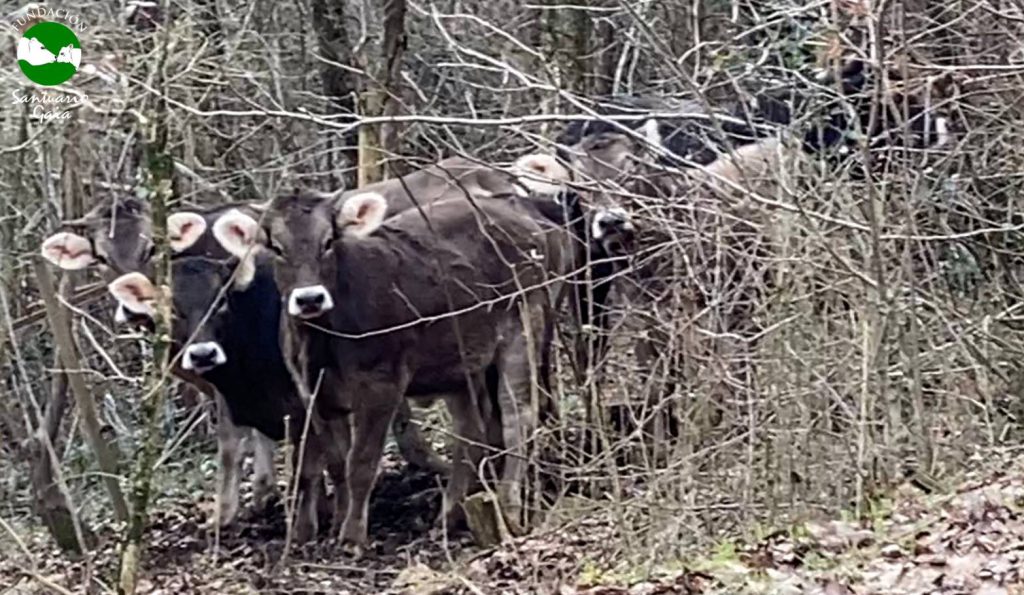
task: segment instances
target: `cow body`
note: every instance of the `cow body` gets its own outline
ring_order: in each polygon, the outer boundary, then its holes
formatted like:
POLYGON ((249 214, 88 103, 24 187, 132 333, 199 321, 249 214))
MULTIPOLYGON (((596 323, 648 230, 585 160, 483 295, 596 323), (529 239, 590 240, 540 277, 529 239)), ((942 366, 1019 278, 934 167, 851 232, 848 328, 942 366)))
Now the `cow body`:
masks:
MULTIPOLYGON (((519 454, 536 421, 535 400, 530 398, 537 367, 546 358, 544 337, 550 321, 552 295, 557 294, 560 281, 548 279, 549 272, 566 267, 568 247, 563 229, 549 222, 527 202, 504 198, 451 199, 397 215, 378 228, 386 207, 385 200, 359 201, 360 195, 346 199, 338 217, 351 216, 351 221, 335 223, 334 205, 315 197, 300 195, 274 200, 261 231, 252 220, 225 221, 225 228, 236 227, 242 239, 262 234, 266 245, 277 253, 275 272, 279 287, 289 296, 288 353, 311 391, 319 382, 316 409, 340 440, 350 440, 347 461, 348 505, 341 537, 359 544, 366 540, 366 509, 383 446, 383 429, 404 396, 445 392, 459 433, 471 443, 486 441, 482 426, 465 416, 479 410, 472 397, 483 385, 489 366, 498 374, 496 398, 501 411, 503 446, 519 454), (361 231, 366 216, 377 219, 369 231, 361 231)), ((505 460, 502 491, 510 507, 518 507, 524 460, 514 455, 505 460)), ((449 486, 449 499, 459 499, 460 495, 459 465, 449 486)), ((463 463, 474 456, 460 451, 455 461, 463 463)), ((232 252, 244 254, 247 245, 242 241, 232 252)))
POLYGON ((399 178, 393 178, 341 193, 341 200, 360 193, 374 192, 384 197, 388 205, 388 216, 412 209, 417 208, 460 193, 465 196, 484 197, 513 194, 522 184, 515 174, 521 174, 522 167, 517 163, 507 171, 482 164, 463 157, 451 157, 422 169, 414 171, 399 178))
MULTIPOLYGON (((743 99, 714 104, 619 98, 597 111, 627 118, 614 123, 597 118, 569 125, 558 139, 560 154, 597 209, 591 234, 598 265, 590 268, 595 277, 592 321, 603 331, 611 327, 607 302, 663 304, 670 298, 687 302, 679 319, 714 318, 708 331, 720 337, 757 334, 749 319, 760 297, 756 288, 771 284, 762 263, 772 250, 771 241, 755 221, 761 221, 766 207, 751 193, 769 197, 790 183, 787 177, 806 152, 858 175, 884 170, 887 152, 875 150, 895 146, 905 151, 939 147, 949 142, 948 122, 940 110, 941 85, 930 82, 916 90, 895 71, 885 77, 857 59, 812 81, 757 90, 743 99), (638 197, 653 220, 677 220, 680 215, 692 219, 666 233, 635 229, 628 213, 632 197, 638 197), (721 238, 716 247, 678 234, 692 223, 695 230, 721 238), (685 269, 685 281, 673 286, 686 288, 687 297, 671 296, 673 285, 664 279, 678 278, 685 269), (635 256, 628 269, 606 265, 612 256, 635 256), (689 195, 711 199, 712 205, 690 209, 689 195), (866 163, 857 163, 865 144, 873 157, 866 163), (735 304, 708 316, 710 304, 735 304), (685 258, 680 255, 671 246, 687 246, 685 258)), ((693 333, 692 324, 674 333, 658 320, 647 320, 635 352, 651 378, 672 376, 681 363, 669 362, 656 372, 652 367, 672 338, 693 333)), ((597 342, 577 346, 577 352, 587 355, 581 366, 591 370, 602 358, 608 343, 598 334, 597 342)), ((668 381, 664 395, 673 391, 673 381, 668 381)))

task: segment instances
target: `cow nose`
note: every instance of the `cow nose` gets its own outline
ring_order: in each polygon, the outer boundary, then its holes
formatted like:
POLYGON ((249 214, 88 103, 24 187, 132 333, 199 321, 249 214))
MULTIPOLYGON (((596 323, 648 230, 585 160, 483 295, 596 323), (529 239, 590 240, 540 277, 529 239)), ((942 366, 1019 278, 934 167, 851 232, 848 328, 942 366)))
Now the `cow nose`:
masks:
POLYGON ((623 209, 609 209, 597 213, 594 219, 592 234, 595 239, 601 240, 610 235, 619 234, 633 231, 633 225, 630 220, 628 215, 623 209))
POLYGON ((315 294, 311 294, 299 296, 296 299, 297 303, 304 309, 320 309, 324 302, 324 295, 319 293, 315 294))
POLYGON ((305 287, 294 289, 289 297, 288 310, 290 315, 305 318, 317 316, 333 308, 333 301, 330 294, 324 286, 320 285, 305 287))
POLYGON ((626 223, 626 219, 622 215, 615 213, 608 213, 598 219, 598 224, 601 230, 606 233, 622 227, 626 223))
POLYGON ((226 362, 226 357, 220 346, 215 342, 204 342, 191 345, 187 348, 182 366, 187 370, 205 371, 217 366, 226 362))
POLYGON ((602 211, 596 214, 593 221, 592 232, 593 238, 601 243, 608 255, 620 255, 627 251, 633 237, 635 228, 628 215, 624 210, 617 208, 602 211))

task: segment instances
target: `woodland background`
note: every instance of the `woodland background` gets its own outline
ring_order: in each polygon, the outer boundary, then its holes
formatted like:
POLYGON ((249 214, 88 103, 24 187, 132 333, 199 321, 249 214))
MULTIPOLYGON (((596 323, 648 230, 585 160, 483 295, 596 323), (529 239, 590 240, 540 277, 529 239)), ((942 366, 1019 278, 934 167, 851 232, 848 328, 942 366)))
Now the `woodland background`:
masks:
MULTIPOLYGON (((1012 0, 787 0, 361 1, 182 0, 171 2, 65 2, 91 25, 81 37, 85 69, 53 93, 87 94, 68 123, 45 123, 8 98, 33 90, 14 65, 15 37, 6 31, 0 41, 9 60, 0 72, 0 548, 0 588, 33 589, 43 580, 99 592, 110 586, 111 504, 70 392, 76 375, 96 405, 101 434, 127 466, 145 435, 139 399, 145 347, 113 330, 110 305, 94 275, 56 273, 56 293, 78 310, 70 319, 81 360, 76 370, 58 360, 35 261, 41 238, 111 194, 132 194, 145 180, 144 142, 157 143, 174 159, 172 209, 263 198, 298 185, 332 189, 395 175, 457 153, 500 162, 550 147, 569 115, 587 114, 595 98, 620 94, 735 102, 766 86, 810 79, 831 61, 853 54, 906 73, 909 80, 946 77, 943 93, 932 97, 952 118, 954 142, 938 150, 899 153, 887 170, 865 180, 836 169, 804 178, 769 197, 790 206, 785 238, 766 259, 777 275, 752 313, 764 331, 749 354, 754 377, 720 390, 725 362, 701 359, 673 396, 686 422, 667 462, 646 459, 627 437, 612 436, 623 456, 581 461, 561 452, 559 475, 581 488, 558 500, 541 535, 562 545, 523 545, 482 554, 467 543, 439 543, 396 520, 401 538, 383 537, 379 562, 354 569, 321 549, 300 550, 281 564, 275 528, 246 529, 217 540, 200 527, 212 496, 216 465, 211 406, 187 390, 166 401, 146 580, 151 589, 227 591, 347 588, 360 593, 436 581, 456 592, 541 591, 555 584, 629 583, 704 556, 733 559, 735 540, 756 540, 809 518, 873 519, 891 512, 891 489, 907 485, 926 495, 950 491, 967 470, 1009 473, 1022 438, 1022 225, 1024 8, 1012 0), (61 500, 100 544, 79 555, 71 539, 57 547, 46 527, 61 500), (600 536, 599 543, 559 557, 575 536, 600 536)), ((579 385, 560 367, 558 388, 569 430, 579 430, 585 391, 599 391, 606 404, 624 400, 643 383, 627 350, 619 349, 599 384, 579 385)), ((641 216, 641 224, 678 232, 680 251, 703 232, 661 215, 641 216)), ((677 197, 683 209, 718 208, 699 197, 677 197)), ((649 313, 679 325, 679 315, 662 307, 649 313)), ((780 211, 758 203, 756 217, 771 219, 780 211)), ((5 15, 23 9, 7 2, 5 15)))

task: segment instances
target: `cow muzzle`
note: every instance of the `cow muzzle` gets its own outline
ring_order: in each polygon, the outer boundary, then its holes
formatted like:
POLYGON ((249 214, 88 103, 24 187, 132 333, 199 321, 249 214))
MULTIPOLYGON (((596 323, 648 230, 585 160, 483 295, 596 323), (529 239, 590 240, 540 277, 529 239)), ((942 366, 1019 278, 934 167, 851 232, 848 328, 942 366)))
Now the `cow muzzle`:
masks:
POLYGON ((329 291, 321 285, 298 288, 291 291, 288 301, 288 311, 289 315, 301 318, 314 318, 333 308, 334 304, 329 291))
POLYGON ((202 373, 223 364, 227 361, 226 355, 220 345, 215 342, 210 341, 190 345, 185 351, 182 363, 183 369, 202 373))
POLYGON ((635 227, 631 221, 627 212, 620 208, 611 208, 597 213, 594 217, 591 231, 593 239, 599 243, 608 256, 619 256, 627 254, 632 244, 635 232, 635 227))

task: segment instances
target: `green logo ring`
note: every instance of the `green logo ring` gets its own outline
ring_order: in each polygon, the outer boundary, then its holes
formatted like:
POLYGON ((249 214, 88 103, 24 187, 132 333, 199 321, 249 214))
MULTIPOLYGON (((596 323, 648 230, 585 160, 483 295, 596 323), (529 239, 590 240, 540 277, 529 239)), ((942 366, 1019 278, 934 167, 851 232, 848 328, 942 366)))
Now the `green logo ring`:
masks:
POLYGON ((27 78, 37 84, 47 86, 59 85, 67 81, 76 73, 81 62, 81 44, 71 29, 60 23, 43 21, 29 28, 18 42, 17 55, 19 66, 27 78))

